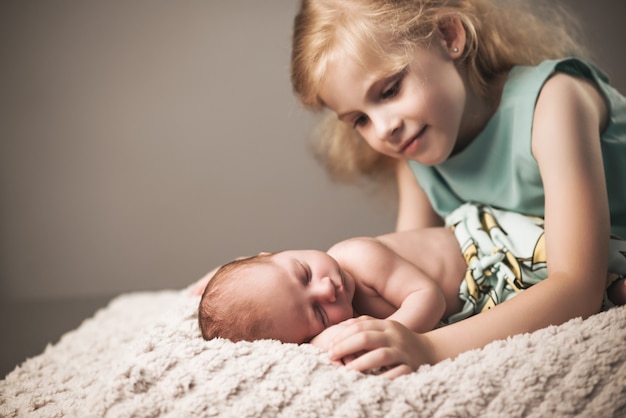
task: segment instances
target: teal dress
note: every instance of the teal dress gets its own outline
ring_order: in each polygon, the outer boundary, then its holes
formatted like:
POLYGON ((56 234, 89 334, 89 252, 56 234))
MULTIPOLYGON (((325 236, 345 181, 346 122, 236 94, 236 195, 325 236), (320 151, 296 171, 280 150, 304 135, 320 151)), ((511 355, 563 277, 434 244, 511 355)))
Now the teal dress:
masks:
POLYGON ((544 217, 544 191, 538 165, 531 151, 531 132, 535 105, 541 89, 550 76, 559 71, 588 79, 597 85, 610 107, 610 122, 601 136, 601 142, 611 217, 611 233, 626 238, 626 99, 616 90, 610 86, 606 76, 594 66, 577 58, 546 61, 535 67, 517 66, 511 70, 503 90, 500 106, 479 136, 460 153, 435 166, 427 166, 414 161, 408 161, 418 182, 428 196, 434 208, 443 218, 467 201, 534 216, 544 217))

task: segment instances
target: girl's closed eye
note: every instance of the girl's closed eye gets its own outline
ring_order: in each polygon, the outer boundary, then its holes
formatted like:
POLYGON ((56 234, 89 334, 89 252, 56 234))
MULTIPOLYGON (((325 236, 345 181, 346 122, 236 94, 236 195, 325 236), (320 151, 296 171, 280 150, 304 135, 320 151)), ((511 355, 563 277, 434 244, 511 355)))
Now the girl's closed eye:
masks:
POLYGON ((353 122, 353 126, 356 130, 356 128, 362 126, 366 123, 367 123, 368 118, 364 115, 360 115, 356 117, 353 122))
MULTIPOLYGON (((384 101, 392 98, 396 96, 400 91, 404 77, 405 71, 404 69, 402 72, 393 77, 392 81, 381 91, 380 96, 381 100, 384 101)), ((355 117, 352 123, 354 128, 363 127, 368 121, 368 116, 362 114, 355 117)))
POLYGON ((381 96, 382 100, 386 100, 392 98, 396 96, 400 90, 402 82, 402 76, 398 76, 389 87, 386 88, 382 91, 381 96))
POLYGON ((384 87, 381 93, 381 99, 386 100, 395 97, 399 92, 402 86, 403 81, 407 72, 406 68, 389 78, 387 83, 385 81, 384 87))

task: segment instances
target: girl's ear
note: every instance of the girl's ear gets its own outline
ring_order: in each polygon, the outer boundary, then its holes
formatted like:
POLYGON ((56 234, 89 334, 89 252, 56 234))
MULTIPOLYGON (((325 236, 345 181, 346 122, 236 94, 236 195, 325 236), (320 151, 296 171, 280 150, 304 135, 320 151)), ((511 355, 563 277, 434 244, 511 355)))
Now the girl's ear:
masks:
POLYGON ((466 40, 466 32, 464 27, 459 18, 455 16, 444 16, 438 21, 438 26, 442 42, 444 48, 452 59, 456 59, 462 56, 464 52, 466 40))

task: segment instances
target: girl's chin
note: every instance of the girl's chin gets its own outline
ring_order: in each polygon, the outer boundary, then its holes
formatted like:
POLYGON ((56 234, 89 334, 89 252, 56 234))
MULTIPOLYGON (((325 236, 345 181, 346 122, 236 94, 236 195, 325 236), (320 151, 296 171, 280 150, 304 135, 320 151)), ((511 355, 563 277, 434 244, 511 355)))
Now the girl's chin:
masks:
POLYGON ((428 154, 416 154, 418 155, 408 156, 407 160, 412 160, 417 162, 425 166, 435 166, 440 164, 447 160, 449 156, 445 156, 428 154))

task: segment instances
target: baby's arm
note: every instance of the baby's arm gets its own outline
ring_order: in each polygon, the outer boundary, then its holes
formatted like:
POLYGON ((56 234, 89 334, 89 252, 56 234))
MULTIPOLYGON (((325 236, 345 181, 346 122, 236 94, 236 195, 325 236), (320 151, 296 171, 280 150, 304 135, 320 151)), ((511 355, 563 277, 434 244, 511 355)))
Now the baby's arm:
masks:
POLYGON ((437 284, 420 269, 394 253, 381 243, 381 251, 386 251, 387 261, 380 266, 388 271, 388 277, 379 284, 379 292, 382 297, 394 304, 400 302, 398 309, 386 318, 401 323, 415 332, 425 332, 434 329, 443 317, 446 307, 446 303, 443 293, 437 284))
POLYGON ((437 283, 418 266, 402 257, 379 239, 375 238, 354 238, 337 244, 328 251, 357 282, 357 290, 353 304, 358 312, 381 318, 396 320, 415 332, 425 332, 433 329, 441 319, 446 309, 446 303, 444 295, 437 283))

